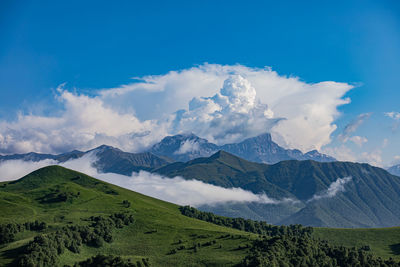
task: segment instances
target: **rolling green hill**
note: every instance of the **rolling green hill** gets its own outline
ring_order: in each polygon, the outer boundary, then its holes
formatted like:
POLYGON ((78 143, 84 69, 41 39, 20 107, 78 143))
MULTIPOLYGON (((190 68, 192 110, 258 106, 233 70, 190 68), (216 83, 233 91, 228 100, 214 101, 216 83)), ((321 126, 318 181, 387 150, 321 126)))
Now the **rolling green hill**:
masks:
MULTIPOLYGON (((344 244, 359 247, 355 249, 332 246, 311 237, 312 228, 304 228, 297 225, 289 227, 268 225, 264 222, 256 222, 239 218, 234 219, 201 212, 189 207, 182 207, 139 194, 98 180, 87 175, 57 166, 50 166, 38 170, 16 181, 0 183, 0 266, 74 266, 114 266, 266 266, 296 264, 301 262, 306 266, 313 266, 323 264, 327 266, 351 266, 352 263, 369 261, 383 264, 380 266, 399 266, 395 261, 378 259, 362 247, 369 244, 373 253, 386 258, 396 256, 398 243, 393 243, 397 237, 398 229, 385 230, 384 238, 378 239, 379 235, 372 233, 366 238, 359 240, 360 232, 353 230, 345 233, 344 244), (388 246, 392 248, 392 252, 380 249, 388 246), (392 234, 391 238, 384 239, 392 234)), ((326 229, 317 229, 312 235, 332 240, 334 244, 342 244, 339 239, 326 229)))
POLYGON ((212 184, 225 187, 239 187, 257 193, 265 193, 271 198, 279 200, 290 198, 295 202, 289 203, 282 202, 278 205, 269 204, 265 205, 248 204, 213 207, 206 207, 204 209, 227 216, 238 214, 249 215, 248 217, 254 219, 263 219, 275 224, 299 224, 322 227, 387 227, 400 225, 400 178, 390 174, 385 170, 365 164, 346 162, 328 162, 324 163, 312 161, 284 161, 271 165, 250 162, 223 151, 220 151, 210 157, 206 158, 200 158, 184 163, 173 163, 155 170, 155 172, 170 177, 180 176, 189 179, 196 179, 212 184), (338 185, 338 179, 348 178, 347 184, 338 185), (330 186, 335 184, 342 189, 335 191, 330 186))
MULTIPOLYGON (((48 226, 44 233, 52 233, 67 225, 87 225, 91 216, 108 216, 118 212, 129 212, 134 215, 135 222, 131 225, 112 231, 114 241, 109 244, 105 242, 101 248, 82 245, 78 254, 67 250, 58 257, 58 262, 61 267, 65 264, 72 265, 78 261, 82 261, 99 253, 109 255, 120 256, 124 259, 131 259, 133 263, 147 257, 152 266, 198 266, 233 265, 239 263, 246 254, 245 250, 236 250, 237 246, 249 244, 254 235, 229 228, 219 226, 183 216, 176 205, 158 200, 99 181, 86 175, 57 166, 51 166, 36 171, 19 180, 0 184, 0 224, 33 222, 34 221, 45 222, 48 226), (199 244, 195 251, 191 248, 199 244)), ((25 230, 16 234, 15 241, 0 246, 0 266, 13 265, 16 259, 24 250, 24 246, 36 236, 37 232, 25 230)))

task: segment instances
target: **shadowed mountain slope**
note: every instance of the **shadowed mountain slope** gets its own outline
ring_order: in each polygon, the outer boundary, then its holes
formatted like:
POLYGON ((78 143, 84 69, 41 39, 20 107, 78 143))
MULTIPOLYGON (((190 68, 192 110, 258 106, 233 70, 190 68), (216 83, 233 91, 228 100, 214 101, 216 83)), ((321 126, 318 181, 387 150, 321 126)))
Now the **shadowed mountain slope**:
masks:
POLYGON ((247 160, 262 163, 276 163, 285 160, 313 160, 323 162, 335 161, 335 159, 329 156, 322 154, 315 150, 303 154, 300 150, 294 149, 285 149, 281 147, 273 141, 269 133, 250 138, 238 143, 228 144, 220 146, 209 142, 205 139, 200 138, 193 134, 169 136, 164 138, 162 141, 154 145, 149 151, 157 155, 166 156, 175 160, 185 162, 200 157, 206 157, 210 156, 219 150, 223 150, 247 160))
MULTIPOLYGON (((285 218, 271 214, 267 218, 281 218, 281 221, 271 221, 275 223, 300 223, 306 225, 336 227, 373 227, 394 226, 400 224, 400 178, 392 175, 383 169, 364 164, 345 162, 330 162, 324 163, 312 161, 283 161, 273 165, 269 165, 250 162, 223 151, 220 151, 210 157, 206 158, 200 158, 184 163, 174 163, 154 170, 158 173, 170 177, 180 176, 189 179, 197 179, 209 183, 225 187, 239 187, 257 193, 266 193, 268 197, 275 199, 278 204, 292 207, 291 214, 285 218), (293 200, 293 203, 285 202, 288 198, 293 200), (293 207, 297 204, 297 209, 293 207)), ((264 209, 273 211, 272 205, 261 205, 256 208, 246 205, 246 209, 250 209, 258 215, 265 213, 264 209)), ((225 214, 220 207, 219 211, 225 214)))

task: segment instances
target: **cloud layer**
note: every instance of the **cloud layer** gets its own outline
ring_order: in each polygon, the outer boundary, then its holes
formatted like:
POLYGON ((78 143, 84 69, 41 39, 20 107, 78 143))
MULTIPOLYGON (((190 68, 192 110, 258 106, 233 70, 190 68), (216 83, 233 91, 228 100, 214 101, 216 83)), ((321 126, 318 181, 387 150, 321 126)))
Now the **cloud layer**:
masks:
MULTIPOLYGON (((126 176, 113 173, 100 173, 91 165, 98 160, 94 153, 90 153, 80 158, 71 160, 59 165, 90 175, 99 179, 146 195, 177 204, 197 206, 206 204, 209 205, 228 202, 254 202, 266 204, 278 204, 284 202, 292 202, 288 199, 280 200, 271 199, 266 194, 257 194, 238 188, 225 188, 209 184, 196 180, 186 180, 180 177, 169 178, 143 171, 136 173, 135 172, 130 176, 126 176)), ((47 166, 58 164, 52 160, 47 160, 36 162, 17 160, 8 161, 0 162, 0 181, 5 181, 16 180, 37 169, 47 166)))
POLYGON ((226 66, 215 64, 206 64, 179 71, 172 71, 163 75, 139 77, 133 83, 114 88, 101 90, 94 96, 72 93, 60 87, 58 91, 59 110, 56 116, 41 116, 33 114, 21 114, 14 122, 0 121, 0 153, 21 153, 31 151, 49 153, 59 153, 74 149, 86 150, 102 144, 108 144, 128 151, 135 152, 145 149, 167 135, 192 132, 219 144, 239 141, 269 131, 280 145, 290 148, 296 148, 306 151, 313 149, 319 149, 330 142, 330 136, 336 128, 334 122, 339 113, 337 107, 350 102, 342 97, 353 87, 348 84, 328 81, 313 84, 305 83, 298 78, 281 76, 269 68, 251 68, 241 65, 226 66))

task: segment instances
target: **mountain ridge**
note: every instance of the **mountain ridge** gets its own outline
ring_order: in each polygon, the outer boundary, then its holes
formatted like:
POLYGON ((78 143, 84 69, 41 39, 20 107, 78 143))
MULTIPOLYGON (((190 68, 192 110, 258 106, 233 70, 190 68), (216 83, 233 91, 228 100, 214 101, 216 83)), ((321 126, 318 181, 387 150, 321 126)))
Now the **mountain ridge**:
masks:
POLYGON ((400 176, 400 164, 398 164, 396 165, 392 166, 386 170, 389 170, 387 171, 394 175, 399 176, 400 176))
POLYGON ((53 160, 58 163, 62 163, 73 159, 77 159, 90 154, 94 154, 97 158, 93 165, 100 172, 105 172, 103 173, 112 172, 130 176, 133 172, 137 172, 141 170, 146 170, 148 171, 154 168, 171 163, 173 161, 165 157, 159 157, 149 152, 133 153, 126 152, 114 147, 106 145, 102 145, 84 152, 77 150, 56 155, 48 154, 44 154, 32 152, 24 154, 17 154, 2 156, 0 154, 0 162, 10 160, 20 160, 37 162, 43 160, 53 160))
MULTIPOLYGON (((341 162, 329 162, 323 163, 311 160, 301 161, 292 160, 280 162, 272 165, 250 162, 223 151, 220 151, 207 158, 200 158, 184 163, 175 163, 155 169, 154 172, 169 177, 179 176, 188 179, 197 179, 207 183, 229 188, 239 187, 257 194, 264 193, 279 205, 281 210, 277 211, 274 204, 255 206, 251 204, 242 205, 242 209, 247 209, 247 215, 251 210, 257 214, 264 214, 263 218, 275 224, 299 224, 324 227, 384 227, 400 225, 400 178, 389 174, 386 170, 363 163, 341 162), (298 200, 297 208, 292 204, 298 200), (285 203, 285 199, 294 201, 285 203), (267 210, 272 212, 266 215, 267 210), (279 217, 279 221, 273 220, 279 217), (286 218, 281 216, 285 213, 286 218)), ((219 208, 205 207, 210 211, 218 210, 221 215, 232 214, 219 208)), ((225 207, 228 211, 233 205, 225 207)))
POLYGON ((271 134, 265 133, 260 135, 246 139, 238 143, 226 144, 221 146, 211 143, 207 140, 199 137, 193 134, 183 134, 166 137, 152 147, 149 151, 157 155, 167 156, 176 160, 185 162, 198 157, 206 157, 210 156, 219 150, 223 150, 242 158, 255 162, 272 164, 284 160, 314 160, 324 162, 336 161, 336 159, 327 155, 319 153, 316 149, 303 154, 299 149, 284 149, 272 140, 271 134))

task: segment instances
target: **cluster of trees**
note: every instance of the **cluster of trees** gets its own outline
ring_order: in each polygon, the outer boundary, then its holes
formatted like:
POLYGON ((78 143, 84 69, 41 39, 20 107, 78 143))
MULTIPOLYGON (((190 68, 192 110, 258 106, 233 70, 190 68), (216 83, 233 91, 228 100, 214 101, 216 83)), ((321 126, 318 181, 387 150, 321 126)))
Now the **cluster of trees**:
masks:
POLYGON ((53 192, 46 195, 40 199, 41 203, 54 203, 65 202, 69 201, 70 202, 79 197, 80 196, 80 192, 74 193, 75 192, 62 191, 59 189, 58 189, 53 192))
POLYGON ((129 208, 131 206, 131 202, 127 200, 123 200, 122 205, 127 208, 129 208))
POLYGON ((314 239, 309 236, 293 236, 283 235, 255 240, 249 253, 239 266, 247 266, 290 267, 315 266, 328 267, 339 266, 343 267, 350 266, 355 267, 359 266, 390 267, 400 266, 400 263, 396 263, 393 259, 383 260, 366 251, 369 247, 364 247, 359 249, 353 248, 348 248, 341 246, 332 246, 327 242, 314 239))
POLYGON ((219 225, 225 226, 262 235, 260 239, 254 241, 248 254, 239 266, 248 267, 252 266, 291 267, 316 266, 327 267, 339 266, 392 267, 400 267, 400 263, 396 262, 392 259, 384 260, 371 254, 369 245, 358 249, 339 246, 334 246, 325 241, 317 240, 312 237, 312 227, 304 227, 300 225, 280 226, 274 226, 263 222, 248 220, 241 218, 230 218, 216 215, 209 212, 202 212, 189 206, 180 207, 181 213, 186 216, 202 220, 219 225))
POLYGON ((104 241, 109 243, 113 241, 112 231, 116 228, 121 228, 126 225, 132 224, 134 221, 133 215, 126 213, 116 213, 107 217, 99 216, 93 216, 89 218, 89 225, 84 226, 80 225, 75 225, 64 227, 57 231, 49 234, 36 236, 33 241, 29 242, 25 248, 22 255, 17 260, 17 266, 56 266, 57 264, 58 257, 66 249, 74 253, 79 253, 81 244, 85 244, 89 246, 100 247, 102 246, 104 241))
POLYGON ((262 221, 254 221, 249 219, 237 218, 232 218, 220 216, 214 214, 209 212, 203 212, 189 206, 181 206, 180 210, 182 214, 189 217, 198 219, 209 222, 215 224, 258 234, 271 237, 271 236, 286 235, 292 235, 301 236, 305 235, 310 236, 313 230, 313 227, 304 227, 300 225, 280 226, 276 226, 268 224, 262 221))
POLYGON ((127 260, 122 259, 121 257, 117 257, 109 255, 97 255, 86 260, 75 264, 74 267, 96 267, 100 266, 119 267, 146 267, 150 266, 148 258, 144 258, 140 261, 135 262, 137 263, 132 263, 129 259, 127 260))
POLYGON ((5 224, 0 225, 0 245, 8 243, 15 241, 15 235, 20 232, 22 232, 26 230, 31 231, 41 231, 47 228, 47 224, 44 222, 40 222, 36 220, 36 221, 32 222, 28 222, 20 224, 15 223, 5 224))

